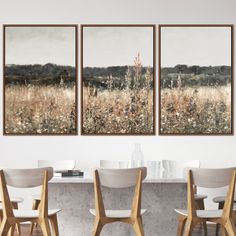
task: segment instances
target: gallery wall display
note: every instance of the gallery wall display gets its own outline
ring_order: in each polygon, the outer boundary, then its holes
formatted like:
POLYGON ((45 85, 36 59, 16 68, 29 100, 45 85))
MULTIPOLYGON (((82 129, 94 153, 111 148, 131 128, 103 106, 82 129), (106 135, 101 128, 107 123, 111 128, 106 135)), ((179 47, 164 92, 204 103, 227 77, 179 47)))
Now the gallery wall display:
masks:
POLYGON ((81 123, 81 131, 82 135, 155 135, 155 25, 82 25, 81 28, 81 123))
POLYGON ((159 135, 233 135, 233 25, 160 25, 159 28, 159 135))
POLYGON ((3 129, 5 135, 73 135, 77 134, 77 55, 77 25, 4 25, 3 29, 4 45, 4 54, 3 58, 4 62, 4 125, 3 129))

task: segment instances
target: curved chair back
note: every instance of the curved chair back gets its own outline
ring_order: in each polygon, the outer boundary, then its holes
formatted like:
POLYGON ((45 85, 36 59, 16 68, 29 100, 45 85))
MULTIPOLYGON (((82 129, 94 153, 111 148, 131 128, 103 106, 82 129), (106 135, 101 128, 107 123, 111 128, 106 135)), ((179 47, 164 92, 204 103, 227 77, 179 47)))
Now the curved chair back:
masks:
POLYGON ((51 167, 47 167, 43 168, 25 169, 4 169, 3 171, 7 185, 18 188, 28 188, 41 186, 43 183, 45 172, 46 170, 48 173, 48 182, 53 176, 53 168, 51 167))
POLYGON ((74 160, 61 160, 57 161, 47 160, 38 160, 38 167, 40 168, 45 167, 49 167, 47 166, 53 167, 54 171, 63 170, 72 170, 74 169, 76 165, 76 161, 74 160))
POLYGON ((224 219, 228 218, 232 216, 233 209, 233 205, 235 186, 236 176, 236 172, 235 168, 231 168, 209 169, 202 169, 196 168, 198 169, 193 169, 189 170, 188 181, 188 217, 193 218, 193 217, 197 217, 195 197, 194 196, 194 185, 197 186, 205 188, 219 188, 229 186, 229 188, 225 202, 223 210, 222 216, 224 219))
POLYGON ((141 170, 142 172, 142 179, 143 181, 146 177, 147 173, 147 168, 145 167, 139 167, 141 168, 137 168, 117 169, 98 169, 99 177, 101 185, 106 187, 113 188, 124 188, 134 186, 137 184, 137 179, 140 172, 141 170))
POLYGON ((232 168, 227 168, 211 169, 199 168, 195 168, 191 169, 193 178, 193 184, 200 187, 207 188, 219 188, 224 187, 229 185, 233 172, 236 168, 234 167, 232 168))

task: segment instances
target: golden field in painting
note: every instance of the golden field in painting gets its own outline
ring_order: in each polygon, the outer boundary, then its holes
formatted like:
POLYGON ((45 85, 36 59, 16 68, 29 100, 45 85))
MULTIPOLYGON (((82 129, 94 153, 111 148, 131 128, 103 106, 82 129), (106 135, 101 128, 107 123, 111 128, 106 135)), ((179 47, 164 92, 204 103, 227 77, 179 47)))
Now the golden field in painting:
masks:
POLYGON ((90 134, 110 134, 108 133, 117 134, 148 134, 153 133, 153 92, 151 89, 148 93, 145 88, 136 91, 134 90, 114 90, 110 91, 106 90, 98 92, 96 96, 90 96, 88 90, 85 86, 83 89, 83 132, 90 134))
POLYGON ((76 134, 76 117, 75 94, 75 86, 71 87, 45 86, 41 86, 33 85, 35 86, 15 85, 6 85, 5 90, 5 134, 16 134, 76 134))
POLYGON ((168 88, 161 89, 161 118, 160 116, 161 130, 161 134, 227 134, 231 133, 231 85, 226 86, 210 86, 193 88, 188 87, 179 89, 177 88, 172 89, 168 88))

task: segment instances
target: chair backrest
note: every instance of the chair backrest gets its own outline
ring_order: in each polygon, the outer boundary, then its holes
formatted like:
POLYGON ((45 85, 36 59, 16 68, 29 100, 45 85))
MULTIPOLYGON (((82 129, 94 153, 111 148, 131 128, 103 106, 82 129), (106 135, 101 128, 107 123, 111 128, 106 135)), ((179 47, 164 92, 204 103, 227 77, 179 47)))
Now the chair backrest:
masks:
POLYGON ((229 185, 232 175, 233 172, 236 168, 234 167, 230 168, 211 169, 199 168, 195 168, 191 169, 192 171, 193 180, 193 184, 199 187, 208 188, 219 188, 224 187, 229 185))
POLYGON ((147 173, 147 168, 145 167, 139 167, 141 168, 137 168, 117 169, 98 169, 99 176, 100 182, 101 185, 106 187, 113 188, 124 188, 134 186, 137 184, 137 178, 141 170, 142 172, 142 179, 143 181, 146 177, 147 173))
POLYGON ((72 170, 74 169, 76 165, 76 161, 74 160, 56 160, 58 161, 50 160, 38 160, 38 167, 40 168, 45 167, 49 167, 47 166, 53 167, 54 171, 63 170, 72 170))
POLYGON ((119 168, 119 161, 109 160, 100 160, 100 168, 103 169, 115 169, 119 168))
POLYGON ((235 168, 208 169, 195 169, 197 168, 189 170, 188 179, 188 217, 192 218, 193 217, 197 217, 195 196, 194 198, 195 191, 194 186, 197 186, 207 188, 219 188, 227 186, 229 186, 229 188, 225 202, 222 215, 223 218, 232 216, 235 186, 236 176, 236 172, 235 168))
POLYGON ((51 167, 45 167, 45 168, 25 169, 4 169, 3 171, 7 185, 18 188, 28 188, 41 186, 43 183, 43 182, 45 171, 48 171, 48 182, 53 176, 53 168, 51 167))
POLYGON ((135 186, 135 191, 133 199, 131 213, 130 217, 137 217, 141 215, 141 206, 142 184, 142 180, 146 178, 147 172, 147 167, 141 167, 139 168, 114 169, 101 169, 95 170, 94 175, 95 179, 94 180, 95 206, 96 210, 96 216, 101 217, 105 217, 106 215, 104 205, 101 188, 101 185, 111 188, 124 188, 128 187, 135 186))

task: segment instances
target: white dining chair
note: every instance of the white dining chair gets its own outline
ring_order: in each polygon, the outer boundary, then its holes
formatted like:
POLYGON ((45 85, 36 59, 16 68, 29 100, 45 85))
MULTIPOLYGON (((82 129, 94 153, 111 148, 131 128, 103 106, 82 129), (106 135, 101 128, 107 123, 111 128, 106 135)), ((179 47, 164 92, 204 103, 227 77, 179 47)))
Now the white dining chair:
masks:
MULTIPOLYGON (((217 196, 212 199, 214 203, 218 204, 218 209, 223 209, 224 207, 225 202, 226 198, 226 196, 217 196)), ((217 224, 216 229, 216 235, 219 235, 220 226, 221 225, 217 224)), ((236 203, 236 193, 235 191, 234 198, 234 203, 236 203)), ((236 226, 236 218, 234 223, 235 223, 236 226)), ((235 213, 236 215, 236 212, 235 213)))
POLYGON ((146 167, 142 167, 138 168, 118 169, 101 169, 95 170, 94 175, 94 182, 95 204, 95 209, 90 209, 90 213, 95 216, 93 236, 99 236, 101 232, 104 225, 110 223, 116 222, 120 222, 127 223, 132 225, 137 236, 144 236, 144 232, 142 220, 142 216, 146 211, 145 209, 141 209, 142 182, 146 178, 147 172, 146 167), (107 210, 104 208, 104 204, 102 196, 101 185, 110 188, 126 188, 130 187, 135 186, 135 192, 131 209, 119 210, 107 210))
POLYGON ((27 222, 34 222, 40 225, 42 229, 44 236, 51 236, 49 221, 51 222, 53 230, 55 236, 59 236, 57 218, 57 214, 60 210, 58 209, 48 210, 48 181, 52 178, 53 174, 53 169, 50 167, 47 168, 25 169, 8 169, 0 170, 0 191, 2 198, 3 218, 0 230, 0 235, 4 236, 8 234, 12 236, 14 235, 14 231, 16 223, 27 222), (29 210, 13 209, 9 196, 7 186, 18 188, 30 188, 42 186, 41 197, 41 202, 40 206, 38 210, 29 210))
POLYGON ((233 168, 211 169, 205 169, 197 168, 189 170, 188 178, 188 209, 186 210, 178 209, 174 210, 179 214, 179 224, 177 236, 182 236, 185 228, 186 228, 185 236, 190 236, 194 227, 197 223, 205 223, 208 221, 220 224, 225 228, 229 236, 235 236, 236 232, 232 224, 233 216, 233 201, 235 188, 235 184, 236 172, 233 168), (197 210, 196 208, 194 196, 194 186, 206 188, 220 188, 224 187, 229 186, 229 188, 226 203, 223 210, 197 210))
MULTIPOLYGON (((162 162, 164 170, 164 171, 169 172, 167 171, 172 171, 174 176, 171 177, 182 178, 183 178, 187 180, 188 170, 194 168, 200 168, 200 161, 198 160, 163 160, 162 162), (172 166, 173 170, 169 170, 171 169, 172 166), (172 163, 170 164, 168 166, 168 163, 172 163)), ((196 205, 196 208, 200 210, 204 210, 205 208, 205 204, 204 202, 205 200, 208 196, 204 194, 199 194, 196 186, 194 186, 194 197, 196 205)), ((207 226, 205 222, 202 222, 204 223, 200 225, 204 227, 203 228, 206 236, 207 234, 207 226)))
MULTIPOLYGON (((38 160, 38 168, 42 168, 50 166, 51 167, 52 167, 54 172, 56 171, 67 170, 71 170, 75 169, 76 165, 76 160, 38 160)), ((34 194, 33 197, 33 201, 32 208, 33 210, 37 210, 40 204, 40 195, 38 194, 34 194)), ((30 229, 30 233, 32 234, 34 227, 37 224, 31 223, 30 229)))
MULTIPOLYGON (((20 202, 21 204, 24 200, 23 198, 18 196, 12 195, 10 195, 10 199, 13 209, 18 209, 20 202)), ((21 234, 20 224, 16 224, 16 230, 18 234, 21 234)), ((2 209, 0 206, 0 222, 2 222, 3 212, 2 213, 2 209)), ((0 195, 0 204, 2 203, 2 199, 0 195)), ((0 169, 4 169, 4 168, 2 165, 0 169)))
MULTIPOLYGON (((18 209, 20 203, 21 203, 25 200, 21 197, 14 196, 10 196, 10 201, 12 205, 13 209, 18 209)), ((20 225, 18 222, 16 225, 16 230, 19 235, 21 234, 21 230, 20 225)), ((2 206, 1 208, 0 206, 0 222, 2 222, 3 216, 2 206)), ((0 203, 2 203, 2 199, 0 196, 0 203)))

